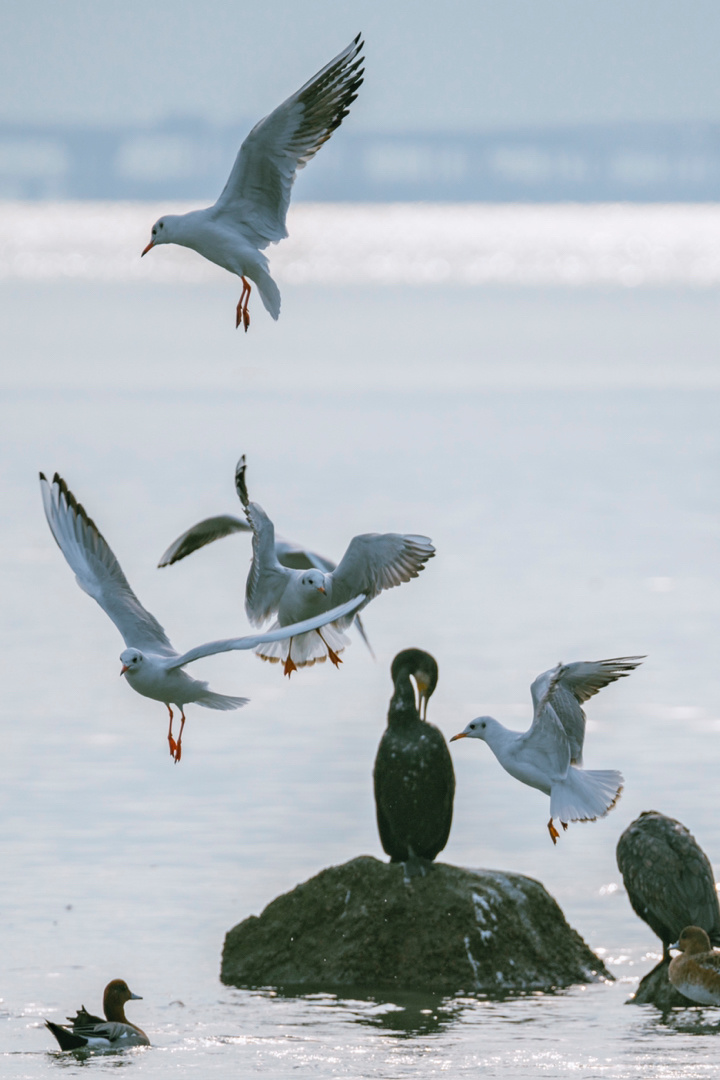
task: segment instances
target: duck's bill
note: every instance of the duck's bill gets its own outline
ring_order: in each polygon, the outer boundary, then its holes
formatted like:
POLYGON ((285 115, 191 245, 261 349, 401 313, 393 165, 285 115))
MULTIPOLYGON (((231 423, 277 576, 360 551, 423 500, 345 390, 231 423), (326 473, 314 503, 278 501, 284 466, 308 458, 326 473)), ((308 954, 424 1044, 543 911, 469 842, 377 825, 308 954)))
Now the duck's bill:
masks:
POLYGON ((451 737, 449 741, 451 742, 460 739, 467 737, 466 733, 462 732, 451 737))
POLYGON ((130 995, 130 999, 133 1000, 143 1000, 142 996, 132 993, 130 995))

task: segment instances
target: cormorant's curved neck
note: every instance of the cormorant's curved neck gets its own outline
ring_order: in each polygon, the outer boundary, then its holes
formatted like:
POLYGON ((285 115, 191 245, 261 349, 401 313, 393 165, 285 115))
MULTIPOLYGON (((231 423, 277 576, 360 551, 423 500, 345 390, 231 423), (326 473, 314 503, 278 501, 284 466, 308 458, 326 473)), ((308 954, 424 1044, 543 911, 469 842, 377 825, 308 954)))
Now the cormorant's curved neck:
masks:
POLYGON ((388 726, 397 726, 422 723, 416 707, 415 694, 409 671, 400 671, 395 682, 395 690, 389 706, 388 717, 388 726))

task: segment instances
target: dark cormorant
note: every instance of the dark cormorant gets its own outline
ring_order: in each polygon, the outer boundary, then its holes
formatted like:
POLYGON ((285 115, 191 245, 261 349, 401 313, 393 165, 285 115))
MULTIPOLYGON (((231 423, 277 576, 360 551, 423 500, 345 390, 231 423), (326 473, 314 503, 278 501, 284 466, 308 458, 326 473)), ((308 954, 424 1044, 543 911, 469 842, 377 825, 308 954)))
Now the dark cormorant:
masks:
POLYGON ((669 947, 677 940, 685 927, 693 925, 705 930, 713 943, 720 944, 720 908, 711 864, 691 833, 678 821, 655 811, 646 811, 630 824, 619 839, 616 852, 617 861, 632 908, 651 928, 663 943, 663 960, 669 960, 669 947))
POLYGON ((438 667, 433 657, 418 649, 408 649, 399 653, 392 663, 391 674, 395 689, 389 707, 387 728, 379 744, 373 772, 378 829, 383 848, 393 862, 405 862, 407 875, 425 874, 427 866, 446 845, 452 820, 455 779, 451 757, 444 737, 439 729, 425 720, 428 700, 437 685, 438 667), (417 710, 411 676, 415 678, 423 717, 417 710))

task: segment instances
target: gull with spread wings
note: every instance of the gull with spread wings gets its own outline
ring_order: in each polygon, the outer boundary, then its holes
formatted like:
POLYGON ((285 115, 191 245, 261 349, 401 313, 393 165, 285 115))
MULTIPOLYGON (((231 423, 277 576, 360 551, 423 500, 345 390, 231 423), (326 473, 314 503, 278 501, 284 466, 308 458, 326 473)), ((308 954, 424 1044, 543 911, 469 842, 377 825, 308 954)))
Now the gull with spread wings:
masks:
POLYGON ((361 51, 364 45, 359 34, 353 42, 275 110, 257 123, 242 144, 223 192, 213 206, 180 215, 165 214, 152 227, 151 238, 141 255, 162 244, 173 243, 193 249, 202 256, 241 278, 243 287, 236 311, 236 328, 242 323, 246 332, 250 324, 248 305, 252 281, 257 285, 263 304, 275 321, 280 313, 280 292, 269 272, 267 259, 262 250, 288 236, 286 218, 296 172, 307 164, 346 116, 363 80, 361 51))
MULTIPOLYGON (((351 598, 362 594, 365 598, 356 610, 361 610, 384 590, 405 583, 418 576, 436 552, 429 538, 421 535, 388 533, 384 534, 361 534, 352 539, 339 565, 329 573, 317 568, 302 570, 282 565, 277 556, 274 525, 259 504, 250 501, 245 482, 245 461, 241 457, 236 473, 236 487, 253 534, 253 557, 247 581, 245 608, 251 624, 258 626, 275 614, 277 618, 271 629, 284 628, 331 609, 351 598)), ((336 667, 342 662, 338 654, 350 643, 344 632, 356 616, 352 613, 330 621, 321 629, 289 635, 272 643, 260 643, 255 651, 260 657, 273 663, 284 661, 283 672, 288 676, 298 668, 330 659, 336 667)))
POLYGON ((184 706, 191 702, 214 710, 234 710, 246 704, 248 699, 219 694, 208 689, 208 684, 192 678, 182 668, 190 662, 222 652, 251 649, 318 628, 338 617, 351 617, 366 599, 364 595, 347 596, 334 610, 310 613, 312 617, 295 626, 284 626, 265 634, 220 640, 198 646, 181 655, 172 646, 161 625, 141 604, 131 588, 115 556, 97 527, 56 472, 51 484, 41 472, 40 481, 45 512, 52 534, 75 575, 78 585, 99 604, 120 631, 127 647, 120 656, 121 673, 137 693, 165 704, 169 713, 168 741, 171 755, 177 764, 182 754, 182 735, 185 722, 184 706), (181 724, 177 741, 172 734, 173 713, 171 704, 181 712, 181 724))
POLYGON ((581 768, 586 719, 582 704, 610 683, 629 675, 645 657, 631 656, 598 661, 561 664, 537 677, 531 687, 534 715, 530 729, 523 733, 509 730, 492 717, 482 716, 471 721, 462 732, 452 737, 451 741, 466 737, 482 739, 487 743, 501 765, 514 778, 550 796, 550 819, 547 827, 554 845, 560 835, 553 825, 553 819, 558 819, 565 830, 569 821, 591 821, 604 816, 614 807, 622 792, 623 777, 617 770, 586 770, 581 768))
MULTIPOLYGON (((163 554, 158 564, 159 568, 174 564, 199 549, 214 541, 239 532, 251 533, 252 529, 248 522, 233 515, 218 515, 201 521, 187 530, 172 543, 163 554)), ((291 541, 285 540, 275 535, 275 552, 278 560, 283 566, 301 570, 315 569, 325 572, 333 572, 338 565, 328 558, 291 541)), ((235 474, 236 490, 241 501, 247 500, 246 475, 246 460, 243 454, 236 467, 235 474)), ((356 614, 354 624, 374 659, 374 654, 363 625, 360 615, 356 614)))

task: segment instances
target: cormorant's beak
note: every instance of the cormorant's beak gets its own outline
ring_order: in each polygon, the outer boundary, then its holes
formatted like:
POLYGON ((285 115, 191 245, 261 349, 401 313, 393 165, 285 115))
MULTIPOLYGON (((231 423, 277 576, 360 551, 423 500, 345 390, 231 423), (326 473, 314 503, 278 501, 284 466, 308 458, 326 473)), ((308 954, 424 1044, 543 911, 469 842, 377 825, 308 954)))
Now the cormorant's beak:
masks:
POLYGON ((155 241, 151 240, 141 253, 141 257, 142 257, 155 245, 155 241))
POLYGON ((451 737, 449 741, 455 741, 459 739, 467 737, 465 733, 464 732, 455 735, 451 737))
POLYGON ((320 592, 324 595, 327 595, 326 590, 323 586, 318 586, 317 588, 319 592, 320 592))
POLYGON ((123 665, 120 674, 121 676, 129 670, 129 669, 128 665, 123 665))
POLYGON ((429 685, 422 676, 416 674, 415 679, 418 688, 419 710, 421 720, 426 721, 428 697, 427 690, 429 685))

